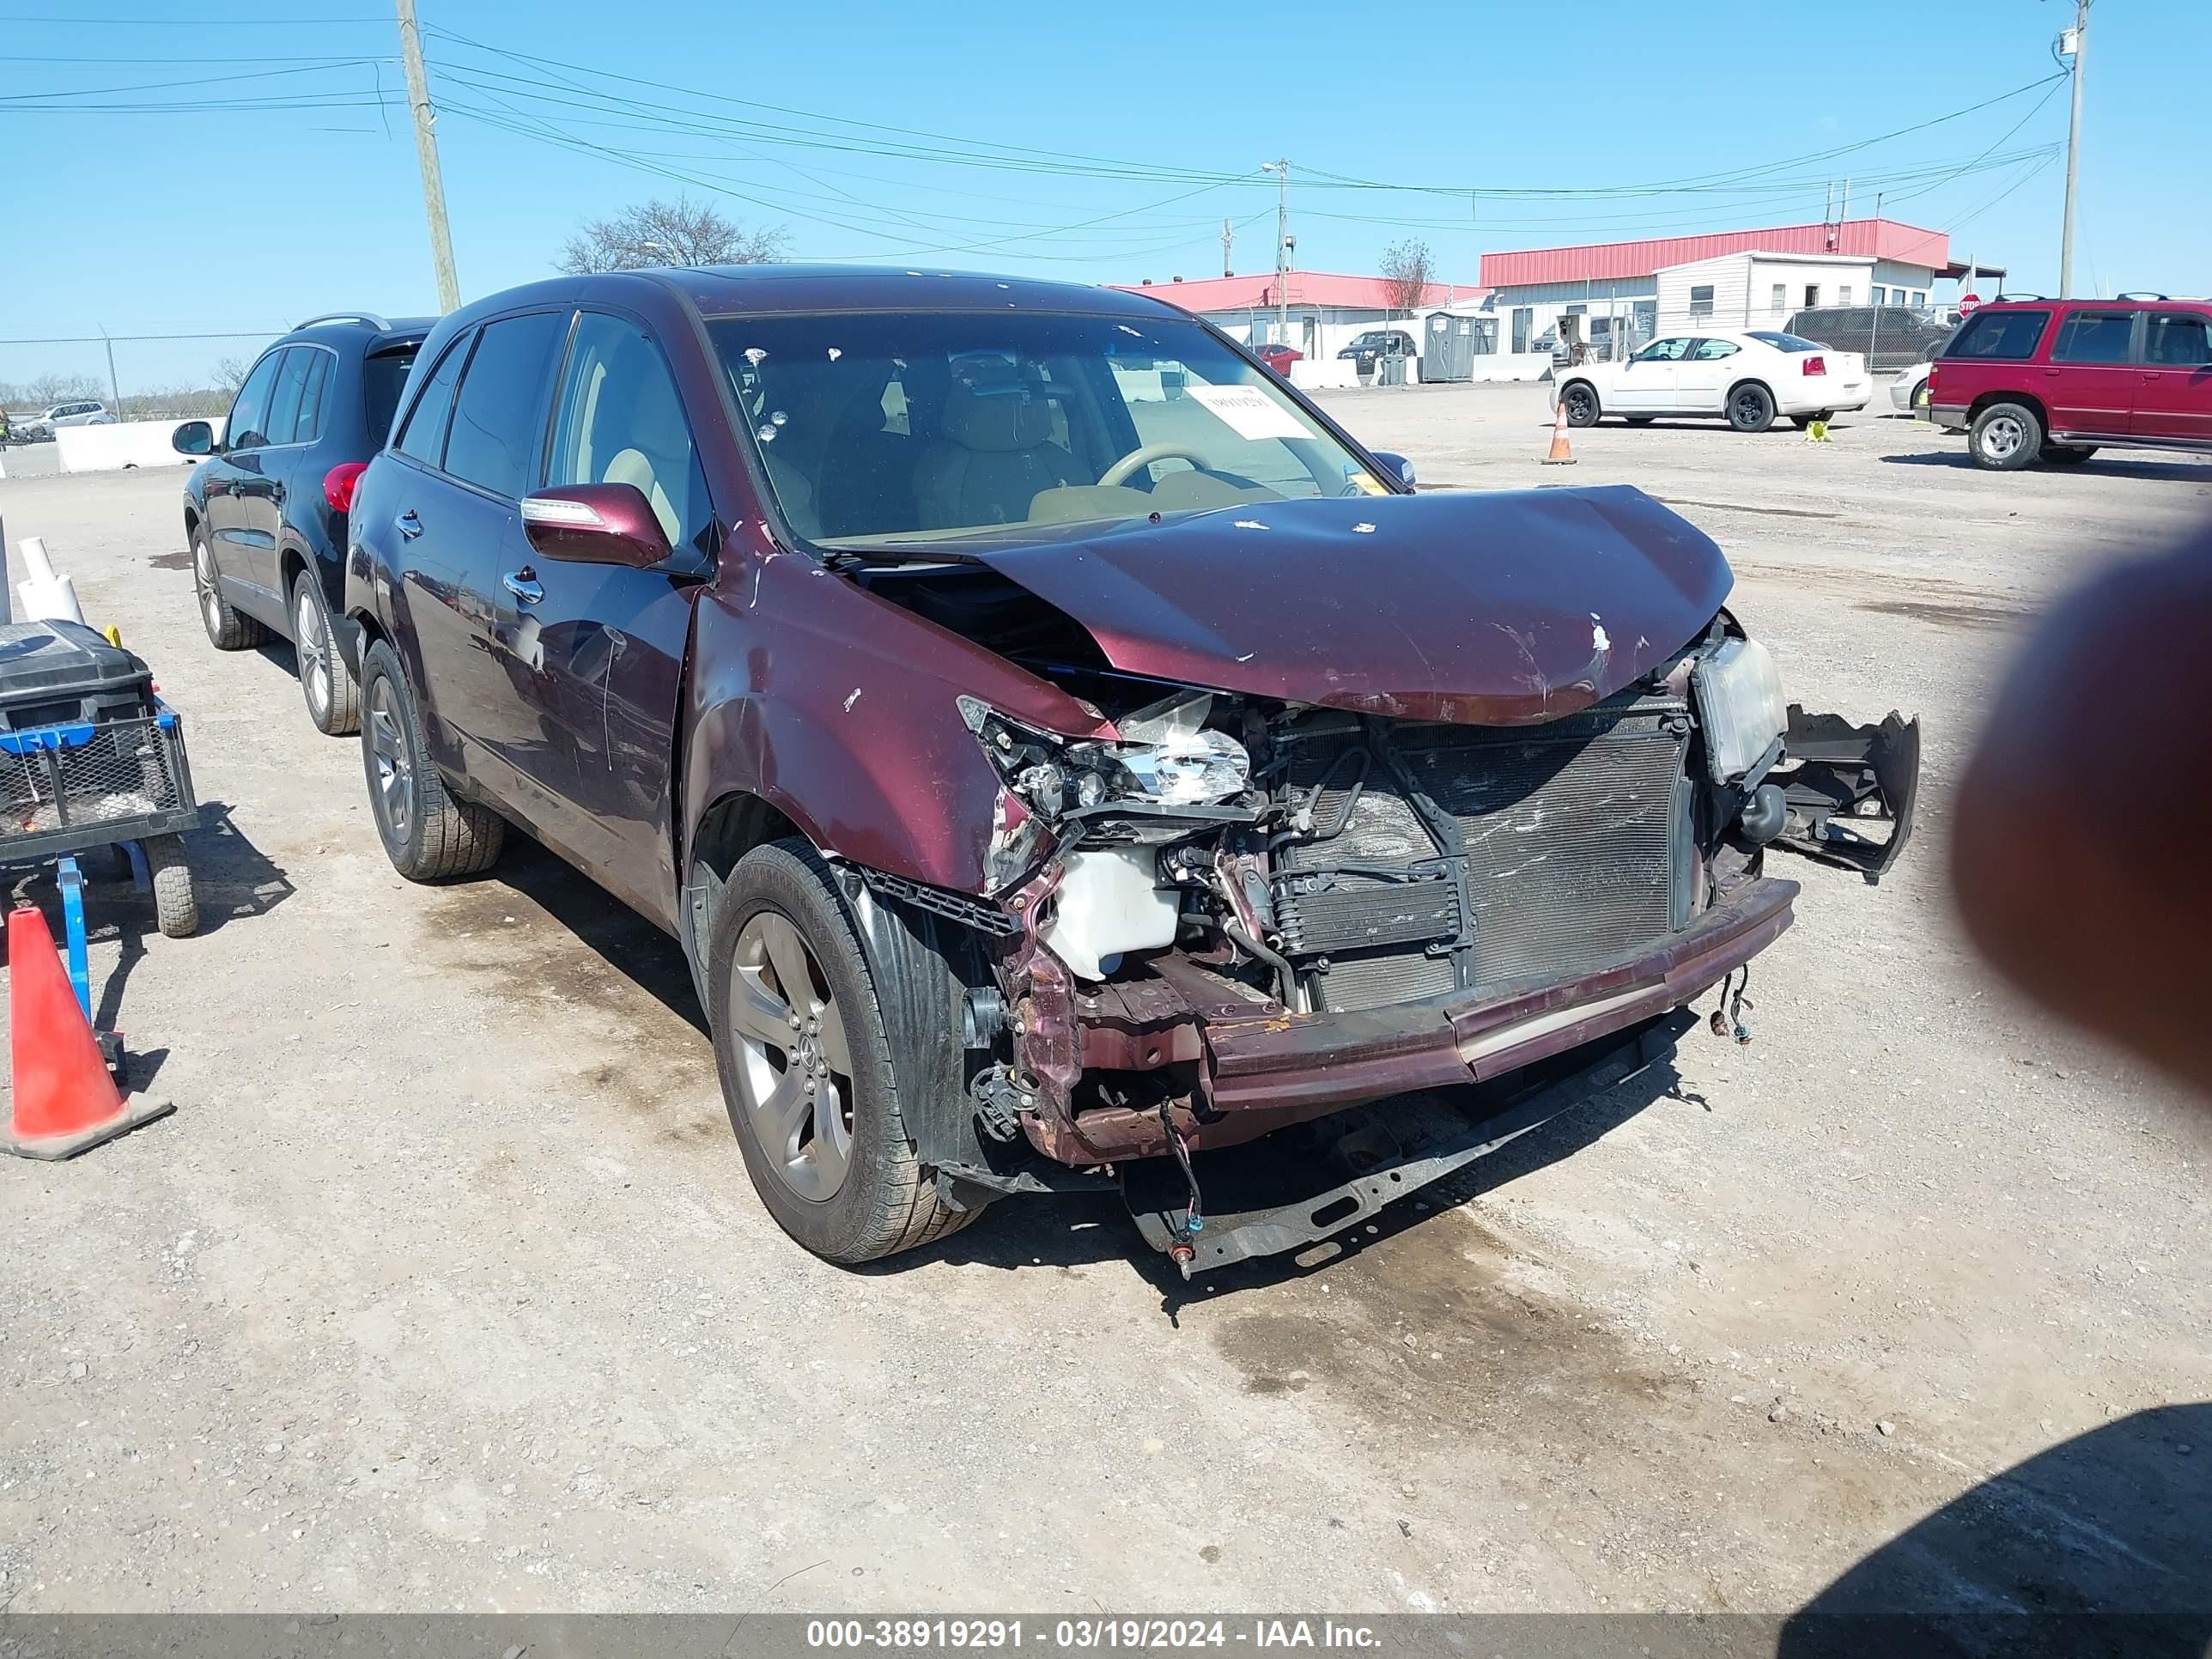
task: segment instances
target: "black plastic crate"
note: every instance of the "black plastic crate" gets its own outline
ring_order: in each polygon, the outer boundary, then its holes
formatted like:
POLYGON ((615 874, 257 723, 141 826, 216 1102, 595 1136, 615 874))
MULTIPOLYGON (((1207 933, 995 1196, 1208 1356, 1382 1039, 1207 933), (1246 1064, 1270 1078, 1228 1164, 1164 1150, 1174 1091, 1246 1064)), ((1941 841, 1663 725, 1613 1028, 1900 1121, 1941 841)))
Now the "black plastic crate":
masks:
POLYGON ((155 702, 150 671, 143 660, 83 623, 41 620, 0 625, 0 731, 15 732, 74 723, 151 717, 155 702))
POLYGON ((155 702, 145 717, 77 721, 21 730, 0 730, 0 862, 40 858, 76 848, 191 830, 198 816, 178 714, 155 702))

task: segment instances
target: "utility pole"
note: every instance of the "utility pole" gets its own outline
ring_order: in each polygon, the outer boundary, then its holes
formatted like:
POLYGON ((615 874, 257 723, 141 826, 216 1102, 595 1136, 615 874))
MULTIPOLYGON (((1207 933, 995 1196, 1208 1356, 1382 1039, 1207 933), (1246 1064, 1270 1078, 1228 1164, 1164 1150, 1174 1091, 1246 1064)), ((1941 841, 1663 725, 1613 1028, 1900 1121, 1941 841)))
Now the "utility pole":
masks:
POLYGON ((1286 289, 1288 265, 1287 213, 1287 186, 1289 163, 1285 158, 1262 165, 1262 171, 1275 172, 1279 177, 1279 210, 1276 243, 1276 283, 1278 307, 1278 344, 1287 345, 1287 296, 1286 289))
POLYGON ((2082 87, 2086 34, 2091 0, 2075 0, 2076 15, 2073 28, 2061 35, 2061 50, 2068 52, 2071 61, 2071 107, 2068 143, 2059 276, 2060 299, 2073 296, 2071 274, 2076 213, 2079 146, 2082 110, 2082 87))
POLYGON ((1231 252, 1233 239, 1233 227, 1229 218, 1224 218, 1222 228, 1221 239, 1223 252, 1223 275, 1224 278, 1233 276, 1231 263, 1231 252))
POLYGON ((404 64, 415 131, 419 167, 441 310, 448 313, 459 308, 460 301, 453 254, 431 106, 418 32, 414 0, 396 0, 404 64))

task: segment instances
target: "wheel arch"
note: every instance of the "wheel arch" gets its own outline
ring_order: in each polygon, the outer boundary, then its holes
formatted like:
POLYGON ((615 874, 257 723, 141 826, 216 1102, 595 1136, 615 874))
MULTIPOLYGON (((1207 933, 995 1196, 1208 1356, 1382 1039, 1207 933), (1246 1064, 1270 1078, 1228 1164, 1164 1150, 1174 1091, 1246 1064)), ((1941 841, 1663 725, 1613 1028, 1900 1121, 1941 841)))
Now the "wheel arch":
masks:
POLYGON ((2008 390, 1986 392, 1978 396, 1968 406, 1966 418, 1969 425, 1989 408, 1999 404, 2014 404, 2027 409, 2034 415, 2047 436, 2051 430, 2051 422, 2047 409, 2040 398, 2033 393, 2008 390))
POLYGON ((1767 396, 1778 415, 1781 412, 1779 400, 1771 383, 1766 380, 1762 374, 1753 374, 1742 376, 1730 382, 1723 398, 1723 410, 1724 414, 1728 404, 1739 392, 1747 386, 1756 386, 1767 396))

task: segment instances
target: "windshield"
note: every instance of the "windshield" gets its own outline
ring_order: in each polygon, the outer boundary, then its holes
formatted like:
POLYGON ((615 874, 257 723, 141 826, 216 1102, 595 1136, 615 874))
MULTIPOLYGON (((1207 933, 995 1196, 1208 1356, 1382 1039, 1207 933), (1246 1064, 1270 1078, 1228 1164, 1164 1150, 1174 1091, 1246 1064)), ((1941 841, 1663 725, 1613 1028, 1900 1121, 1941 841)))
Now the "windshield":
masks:
POLYGON ((1171 318, 1134 323, 1107 315, 860 313, 714 319, 708 325, 749 434, 787 523, 805 539, 832 546, 956 538, 1012 526, 1135 519, 1300 497, 1388 493, 1387 487, 1267 375, 1193 323, 1171 318))

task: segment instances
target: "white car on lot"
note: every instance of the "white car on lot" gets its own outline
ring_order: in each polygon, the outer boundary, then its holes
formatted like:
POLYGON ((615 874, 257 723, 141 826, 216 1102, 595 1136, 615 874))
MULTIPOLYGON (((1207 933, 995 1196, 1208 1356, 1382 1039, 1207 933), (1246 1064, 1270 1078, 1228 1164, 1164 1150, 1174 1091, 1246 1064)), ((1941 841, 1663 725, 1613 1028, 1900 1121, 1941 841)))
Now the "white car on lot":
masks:
POLYGON ((1601 416, 1619 415, 1635 425, 1664 416, 1723 417, 1740 432, 1763 433, 1782 415, 1802 427, 1866 406, 1871 396, 1871 380, 1863 355, 1837 350, 1775 330, 1673 334, 1659 337, 1625 362, 1583 365, 1559 373, 1554 396, 1573 427, 1593 426, 1601 416))

